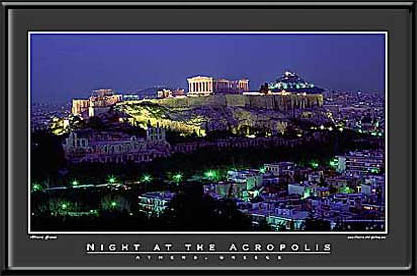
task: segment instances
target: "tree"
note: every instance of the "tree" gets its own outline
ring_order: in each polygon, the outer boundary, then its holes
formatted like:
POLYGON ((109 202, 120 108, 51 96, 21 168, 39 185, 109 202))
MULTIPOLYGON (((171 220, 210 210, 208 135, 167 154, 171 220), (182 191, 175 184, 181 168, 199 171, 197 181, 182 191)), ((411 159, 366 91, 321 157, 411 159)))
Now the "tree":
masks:
POLYGON ((40 131, 32 134, 31 155, 31 171, 32 181, 41 182, 47 179, 47 186, 56 182, 58 177, 58 173, 59 169, 65 166, 66 162, 64 153, 61 142, 62 144, 61 138, 49 132, 45 131, 40 131))
POLYGON ((265 82, 263 85, 261 85, 259 92, 266 94, 268 94, 269 90, 269 86, 268 83, 265 82))
POLYGON ((201 186, 197 183, 193 183, 184 186, 182 190, 172 199, 167 210, 160 218, 160 223, 166 228, 174 230, 189 231, 246 231, 251 230, 251 222, 249 218, 238 210, 233 200, 216 200, 208 196, 203 194, 201 186))
POLYGON ((94 116, 90 118, 89 119, 87 125, 89 127, 95 130, 103 130, 105 128, 105 124, 103 122, 100 117, 94 116))
POLYGON ((330 231, 331 229, 330 222, 322 219, 314 218, 313 217, 311 213, 310 212, 310 216, 306 219, 305 223, 304 227, 305 226, 304 230, 307 231, 330 231))
POLYGON ((115 196, 111 195, 107 195, 102 198, 101 203, 101 209, 105 211, 111 212, 115 212, 130 211, 130 203, 123 197, 119 195, 115 196))
POLYGON ((259 231, 274 231, 274 230, 271 225, 267 222, 265 218, 264 218, 260 220, 258 225, 257 225, 253 227, 254 229, 252 230, 259 231))

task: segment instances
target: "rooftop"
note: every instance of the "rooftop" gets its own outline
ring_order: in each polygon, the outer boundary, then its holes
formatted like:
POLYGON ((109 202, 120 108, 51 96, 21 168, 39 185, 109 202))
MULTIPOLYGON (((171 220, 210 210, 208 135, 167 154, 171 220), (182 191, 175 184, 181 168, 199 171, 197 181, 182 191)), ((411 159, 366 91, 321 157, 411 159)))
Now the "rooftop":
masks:
POLYGON ((156 199, 167 200, 167 201, 172 199, 175 195, 175 193, 166 191, 157 191, 155 192, 148 192, 141 195, 138 197, 147 198, 152 198, 156 199))

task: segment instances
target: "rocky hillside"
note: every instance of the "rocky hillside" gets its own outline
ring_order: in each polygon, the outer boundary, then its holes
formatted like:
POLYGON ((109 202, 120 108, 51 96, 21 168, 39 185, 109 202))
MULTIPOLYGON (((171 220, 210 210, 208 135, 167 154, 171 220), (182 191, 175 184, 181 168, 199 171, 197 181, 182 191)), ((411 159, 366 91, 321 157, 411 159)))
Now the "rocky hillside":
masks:
POLYGON ((115 110, 128 116, 131 123, 140 125, 145 127, 148 122, 155 127, 157 123, 161 126, 187 134, 195 132, 200 136, 204 136, 207 131, 224 130, 235 132, 243 128, 248 129, 268 129, 272 134, 285 132, 288 122, 288 114, 280 111, 265 109, 258 109, 235 106, 215 105, 177 106, 168 106, 157 101, 138 101, 134 102, 126 102, 120 103, 115 106, 115 110))

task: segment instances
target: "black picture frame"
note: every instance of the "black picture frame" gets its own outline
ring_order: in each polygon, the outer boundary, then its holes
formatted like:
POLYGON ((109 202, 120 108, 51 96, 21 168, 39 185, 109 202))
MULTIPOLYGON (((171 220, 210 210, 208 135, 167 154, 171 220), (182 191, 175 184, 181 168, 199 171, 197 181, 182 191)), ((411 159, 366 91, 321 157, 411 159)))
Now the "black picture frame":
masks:
MULTIPOLYGON (((290 2, 262 2, 258 3, 248 2, 127 2, 120 3, 110 2, 42 2, 28 2, 11 1, 2 3, 0 17, 1 47, 2 58, 1 67, 1 82, 2 92, 0 96, 0 140, 1 144, 0 151, 0 174, 1 228, 0 253, 1 275, 103 275, 167 274, 187 275, 192 274, 241 274, 245 275, 260 274, 272 274, 295 275, 308 274, 319 275, 348 274, 364 275, 368 274, 375 275, 417 275, 416 266, 416 208, 415 199, 417 195, 415 184, 416 180, 415 176, 417 168, 415 160, 416 152, 416 113, 417 99, 415 95, 417 74, 416 69, 416 5, 415 1, 405 2, 373 1, 369 2, 300 2, 296 1, 290 2), (92 10, 96 9, 105 10, 110 13, 115 10, 122 11, 126 9, 145 9, 202 9, 206 8, 215 10, 250 9, 298 9, 349 10, 354 17, 354 11, 363 10, 371 11, 375 9, 399 9, 408 11, 411 18, 409 25, 411 35, 410 39, 411 45, 411 66, 409 70, 412 77, 410 81, 411 87, 411 113, 409 117, 411 127, 409 131, 411 143, 410 153, 412 170, 411 175, 411 193, 414 199, 409 209, 411 216, 411 263, 407 269, 380 270, 376 269, 352 269, 344 271, 335 268, 307 270, 240 270, 232 269, 219 271, 202 269, 186 270, 124 270, 78 269, 68 270, 55 268, 41 269, 15 269, 9 265, 11 257, 9 253, 11 249, 9 242, 11 232, 8 224, 13 216, 13 210, 10 206, 10 198, 11 192, 8 188, 10 182, 11 166, 10 162, 11 154, 9 146, 13 138, 10 130, 14 119, 11 115, 10 93, 14 91, 11 75, 14 66, 9 55, 10 51, 14 50, 9 38, 14 35, 13 30, 13 22, 10 17, 11 11, 28 10, 35 12, 42 10, 54 10, 73 9, 74 14, 78 10, 92 10)), ((162 24, 157 28, 164 28, 162 24)))

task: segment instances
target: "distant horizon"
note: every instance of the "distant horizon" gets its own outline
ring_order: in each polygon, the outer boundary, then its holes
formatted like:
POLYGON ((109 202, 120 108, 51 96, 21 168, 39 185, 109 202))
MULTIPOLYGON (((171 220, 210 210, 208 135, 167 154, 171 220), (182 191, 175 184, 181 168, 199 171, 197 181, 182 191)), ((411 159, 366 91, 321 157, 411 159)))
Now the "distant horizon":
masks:
POLYGON ((181 88, 187 90, 187 78, 198 75, 202 75, 217 78, 235 79, 248 78, 251 91, 257 91, 263 83, 273 81, 285 71, 295 72, 307 81, 331 91, 384 93, 385 89, 385 34, 259 34, 250 34, 31 34, 31 91, 32 101, 38 103, 64 103, 71 99, 88 97, 93 89, 112 88, 116 93, 131 94, 143 89, 158 87, 181 88))

